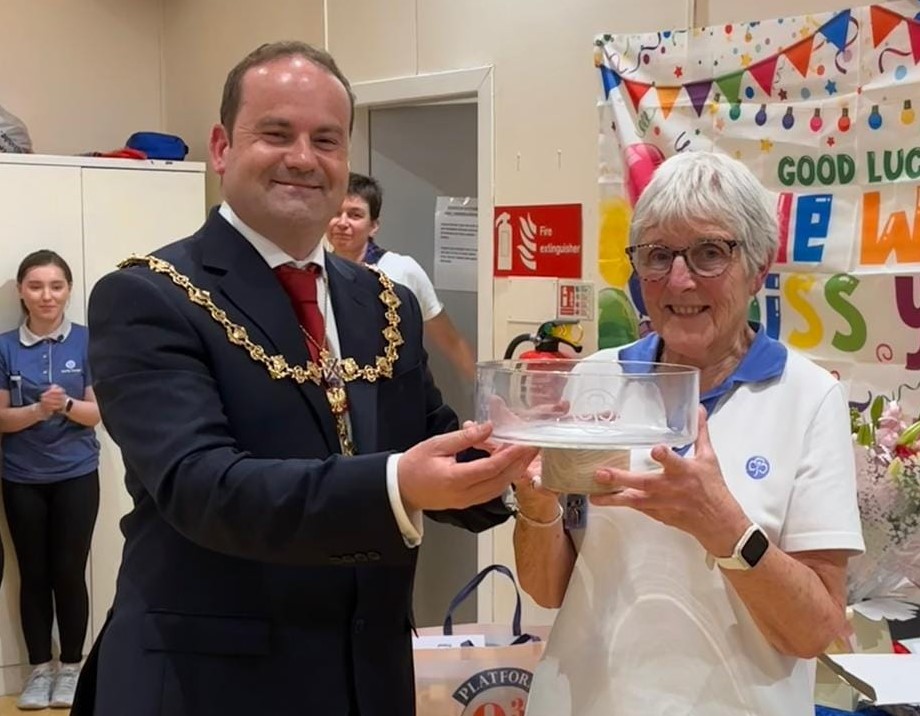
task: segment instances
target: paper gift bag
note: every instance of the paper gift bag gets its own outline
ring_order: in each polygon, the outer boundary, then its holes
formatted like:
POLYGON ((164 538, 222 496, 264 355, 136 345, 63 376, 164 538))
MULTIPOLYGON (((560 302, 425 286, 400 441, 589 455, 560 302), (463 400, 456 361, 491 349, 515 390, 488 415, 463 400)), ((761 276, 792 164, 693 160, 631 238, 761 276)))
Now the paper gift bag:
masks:
MULTIPOLYGON (((827 648, 826 654, 845 653, 873 653, 888 654, 892 653, 892 642, 887 621, 883 618, 871 619, 858 610, 848 607, 846 613, 847 619, 853 630, 851 635, 837 640, 827 648)), ((839 667, 822 654, 818 659, 816 669, 815 704, 854 712, 860 700, 866 698, 866 693, 856 688, 845 676, 839 667)))
POLYGON ((535 666, 541 657, 550 627, 534 627, 524 630, 521 626, 521 599, 515 582, 516 606, 510 627, 500 624, 477 624, 453 625, 452 616, 454 611, 479 585, 488 574, 495 572, 505 575, 514 582, 512 572, 503 565, 492 565, 484 569, 460 590, 449 606, 443 627, 421 628, 414 643, 414 655, 416 682, 416 708, 418 716, 523 716, 535 666))

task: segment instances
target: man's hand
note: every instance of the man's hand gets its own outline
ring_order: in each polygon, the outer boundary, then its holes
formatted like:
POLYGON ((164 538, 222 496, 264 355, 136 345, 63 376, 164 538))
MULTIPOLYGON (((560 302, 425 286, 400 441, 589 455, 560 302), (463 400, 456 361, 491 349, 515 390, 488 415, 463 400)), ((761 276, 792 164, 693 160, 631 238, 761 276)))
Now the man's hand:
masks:
POLYGON ((490 424, 467 424, 464 429, 427 439, 405 452, 399 460, 398 475, 400 493, 407 512, 422 510, 460 509, 487 502, 499 496, 513 481, 521 479, 530 464, 539 452, 539 448, 510 445, 497 445, 488 440, 492 429, 490 424), (463 463, 457 462, 456 454, 471 448, 487 449, 491 453, 488 457, 463 463))
POLYGON ((44 421, 54 414, 63 410, 67 399, 67 395, 63 388, 55 384, 53 384, 40 395, 39 410, 44 421))
MULTIPOLYGON (((518 508, 528 517, 542 521, 552 520, 558 514, 559 499, 557 494, 543 488, 541 482, 542 460, 538 454, 520 475, 513 482, 518 508)), ((493 454, 510 446, 488 439, 474 447, 493 454)), ((476 423, 465 420, 463 428, 476 428, 476 423)))

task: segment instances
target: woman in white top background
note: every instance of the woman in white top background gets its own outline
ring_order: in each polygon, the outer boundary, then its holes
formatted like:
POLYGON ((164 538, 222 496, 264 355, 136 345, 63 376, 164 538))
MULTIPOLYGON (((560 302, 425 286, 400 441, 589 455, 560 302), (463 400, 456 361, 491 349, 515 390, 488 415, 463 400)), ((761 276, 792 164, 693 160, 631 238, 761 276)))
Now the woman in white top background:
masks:
POLYGON ((453 366, 465 380, 473 381, 475 377, 475 359, 472 349, 453 323, 439 300, 432 283, 425 271, 413 258, 383 248, 373 241, 380 227, 380 215, 383 193, 379 182, 372 177, 352 172, 349 177, 348 192, 339 212, 330 222, 327 231, 327 238, 335 253, 353 261, 375 265, 394 281, 408 287, 418 300, 424 321, 425 337, 450 360, 453 366))

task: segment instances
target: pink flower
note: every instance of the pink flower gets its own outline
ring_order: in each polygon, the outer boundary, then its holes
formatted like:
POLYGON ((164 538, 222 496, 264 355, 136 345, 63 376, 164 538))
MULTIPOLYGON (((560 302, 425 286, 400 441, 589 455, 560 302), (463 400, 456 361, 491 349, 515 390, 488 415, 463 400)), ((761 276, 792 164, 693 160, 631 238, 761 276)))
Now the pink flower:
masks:
POLYGON ((901 434, 907 427, 901 408, 894 400, 887 403, 880 416, 876 432, 876 440, 877 444, 889 450, 894 450, 897 442, 901 434))

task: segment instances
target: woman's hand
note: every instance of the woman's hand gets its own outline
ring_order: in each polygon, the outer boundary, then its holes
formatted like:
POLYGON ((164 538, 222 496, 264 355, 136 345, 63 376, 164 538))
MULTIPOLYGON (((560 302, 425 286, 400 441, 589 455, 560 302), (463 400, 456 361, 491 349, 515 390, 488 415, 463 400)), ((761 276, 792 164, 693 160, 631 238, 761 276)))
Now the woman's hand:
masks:
POLYGON ((739 534, 743 533, 750 521, 727 487, 709 437, 705 410, 701 406, 698 433, 693 457, 682 457, 665 445, 658 445, 651 451, 651 457, 663 467, 661 471, 639 473, 621 469, 605 468, 597 470, 596 479, 603 484, 623 488, 619 493, 592 496, 592 502, 599 505, 631 507, 663 523, 681 530, 695 537, 710 554, 723 557, 731 554, 739 534))
POLYGON ((557 518, 559 511, 559 499, 557 494, 542 487, 541 480, 542 461, 539 455, 528 467, 525 475, 519 480, 514 483, 516 497, 520 511, 527 517, 537 522, 549 522, 557 518))
POLYGON ((54 414, 63 410, 66 404, 67 399, 67 395, 63 388, 55 384, 53 384, 40 395, 39 409, 43 420, 46 420, 54 414))

